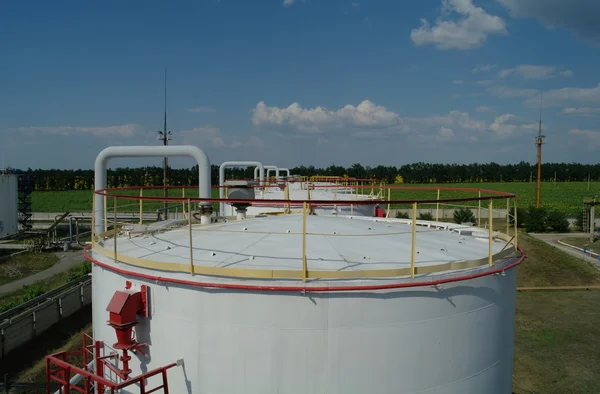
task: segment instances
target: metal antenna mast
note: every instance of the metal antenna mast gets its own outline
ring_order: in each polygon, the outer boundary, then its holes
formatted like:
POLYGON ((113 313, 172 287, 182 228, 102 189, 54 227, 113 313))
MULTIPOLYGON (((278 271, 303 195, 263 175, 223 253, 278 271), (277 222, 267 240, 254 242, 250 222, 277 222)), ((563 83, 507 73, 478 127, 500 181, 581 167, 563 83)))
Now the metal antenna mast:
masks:
POLYGON ((539 208, 541 201, 541 168, 542 150, 542 146, 544 143, 545 137, 542 133, 542 112, 543 102, 542 91, 540 91, 540 110, 539 127, 538 134, 535 138, 535 143, 537 147, 537 175, 536 198, 536 207, 539 208))
MULTIPOLYGON (((171 131, 167 131, 167 68, 165 65, 164 86, 164 126, 163 131, 158 131, 159 135, 158 139, 163 141, 164 146, 168 145, 168 141, 170 140, 171 131)), ((168 204, 166 200, 168 196, 168 191, 167 187, 168 185, 167 176, 168 158, 164 156, 163 161, 163 177, 164 195, 165 199, 164 204, 164 218, 167 219, 168 217, 168 204)))

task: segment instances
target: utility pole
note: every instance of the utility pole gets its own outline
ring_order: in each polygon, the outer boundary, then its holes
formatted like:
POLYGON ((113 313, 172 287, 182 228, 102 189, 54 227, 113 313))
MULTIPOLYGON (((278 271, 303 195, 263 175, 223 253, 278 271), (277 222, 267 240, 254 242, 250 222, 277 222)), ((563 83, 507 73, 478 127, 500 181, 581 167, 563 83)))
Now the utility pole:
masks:
POLYGON ((542 150, 542 146, 544 143, 545 136, 542 133, 542 92, 540 92, 540 96, 541 100, 540 110, 539 127, 538 136, 536 136, 535 141, 537 148, 537 175, 536 198, 536 207, 539 208, 541 201, 541 170, 542 150))
MULTIPOLYGON (((167 68, 165 65, 164 86, 164 125, 163 131, 158 131, 159 135, 158 139, 163 141, 163 145, 166 146, 168 145, 168 141, 170 140, 171 131, 167 131, 167 68)), ((168 158, 164 156, 163 161, 163 175, 164 197, 165 198, 164 205, 164 219, 166 220, 168 217, 168 203, 166 199, 168 196, 168 191, 167 187, 168 185, 167 176, 168 158)))

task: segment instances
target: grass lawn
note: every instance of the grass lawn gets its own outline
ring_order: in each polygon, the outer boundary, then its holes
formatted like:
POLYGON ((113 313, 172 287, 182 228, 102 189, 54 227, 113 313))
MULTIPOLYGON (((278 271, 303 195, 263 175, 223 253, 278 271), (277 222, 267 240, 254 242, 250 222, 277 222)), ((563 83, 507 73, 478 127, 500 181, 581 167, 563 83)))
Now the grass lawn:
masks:
POLYGON ((0 285, 8 283, 28 276, 51 267, 59 261, 59 259, 55 254, 26 252, 12 257, 4 261, 0 262, 0 285))
MULTIPOLYGON (((517 296, 514 371, 513 389, 515 393, 593 393, 600 393, 600 314, 597 310, 597 306, 600 302, 600 291, 537 291, 535 292, 519 292, 517 296)), ((524 233, 520 238, 520 245, 526 252, 528 257, 518 268, 518 286, 556 286, 600 284, 600 272, 589 264, 571 256, 524 233)))

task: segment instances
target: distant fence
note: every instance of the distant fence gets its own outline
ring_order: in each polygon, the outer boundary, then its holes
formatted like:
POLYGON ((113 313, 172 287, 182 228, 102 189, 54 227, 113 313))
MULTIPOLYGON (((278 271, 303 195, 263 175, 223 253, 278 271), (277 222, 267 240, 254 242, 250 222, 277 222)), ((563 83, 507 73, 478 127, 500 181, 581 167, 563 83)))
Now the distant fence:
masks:
POLYGON ((77 280, 69 283, 5 312, 0 315, 0 359, 7 357, 10 352, 25 344, 61 320, 73 314, 91 303, 91 279, 87 275, 77 280))

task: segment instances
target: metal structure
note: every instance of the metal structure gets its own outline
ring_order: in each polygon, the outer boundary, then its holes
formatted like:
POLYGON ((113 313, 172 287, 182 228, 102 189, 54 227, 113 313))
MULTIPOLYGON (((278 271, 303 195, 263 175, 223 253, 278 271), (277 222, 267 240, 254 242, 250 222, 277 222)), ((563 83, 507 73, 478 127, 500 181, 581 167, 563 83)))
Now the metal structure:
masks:
MULTIPOLYGON (((265 184, 265 169, 261 162, 255 161, 227 161, 222 163, 219 169, 219 196, 221 199, 225 197, 225 168, 229 167, 242 166, 255 166, 255 175, 258 169, 259 174, 258 181, 260 186, 265 184)), ((225 213, 224 205, 221 202, 219 212, 222 217, 225 213)), ((289 169, 288 172, 289 175, 289 169)))
POLYGON ((18 176, 8 171, 3 171, 0 175, 0 238, 6 237, 17 233, 19 229, 18 222, 19 217, 18 212, 19 205, 18 202, 18 176))
POLYGON ((32 207, 31 194, 34 188, 32 179, 26 174, 18 174, 18 220, 22 231, 27 231, 31 230, 33 226, 32 219, 32 207))
MULTIPOLYGON (((164 120, 163 131, 158 131, 158 139, 163 141, 163 146, 168 146, 168 141, 172 140, 169 136, 171 135, 171 131, 167 131, 167 69, 165 66, 164 85, 164 120)), ((168 166, 168 158, 164 156, 163 161, 163 176, 164 196, 166 200, 168 196, 168 178, 167 174, 168 166)), ((164 218, 168 220, 168 202, 165 200, 164 205, 164 218)))
MULTIPOLYGON (((542 133, 542 103, 540 106, 540 114, 538 135, 535 138, 535 143, 537 147, 537 171, 536 194, 536 207, 539 208, 541 203, 541 174, 542 152, 542 146, 544 143, 545 137, 542 133)), ((540 94, 540 98, 542 101, 542 97, 540 94)))
MULTIPOLYGON (((507 228, 506 235, 497 231, 491 219, 487 230, 466 225, 416 220, 418 206, 442 203, 486 202, 490 219, 497 201, 515 199, 513 194, 468 188, 473 198, 386 201, 412 206, 412 219, 310 215, 310 206, 335 206, 341 201, 323 200, 259 200, 276 206, 301 204, 302 209, 279 214, 203 221, 198 216, 206 205, 227 202, 244 209, 256 199, 168 198, 187 207, 185 220, 154 226, 116 220, 119 206, 140 200, 149 205, 163 202, 159 197, 138 197, 131 189, 96 189, 94 203, 107 206, 99 220, 111 220, 114 231, 95 231, 85 255, 92 265, 93 338, 85 338, 83 367, 77 367, 64 352, 47 357, 48 381, 59 381, 65 390, 130 393, 170 392, 177 393, 297 393, 340 394, 429 392, 434 393, 508 393, 512 385, 516 282, 516 269, 525 256, 518 247, 516 229, 507 228)), ((343 204, 366 205, 372 202, 353 200, 343 204)))

